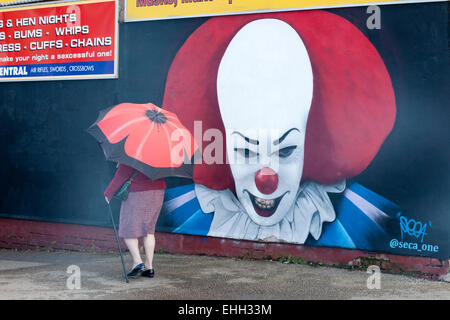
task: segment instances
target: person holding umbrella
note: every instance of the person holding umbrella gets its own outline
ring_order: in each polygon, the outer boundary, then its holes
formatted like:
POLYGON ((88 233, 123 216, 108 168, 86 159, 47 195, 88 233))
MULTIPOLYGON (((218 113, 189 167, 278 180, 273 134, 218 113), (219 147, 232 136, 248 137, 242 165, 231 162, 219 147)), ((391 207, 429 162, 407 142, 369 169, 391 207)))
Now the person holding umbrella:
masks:
POLYGON ((104 193, 106 201, 108 204, 114 195, 127 180, 131 182, 129 189, 129 194, 127 199, 121 203, 119 227, 119 237, 123 238, 130 252, 133 259, 133 269, 126 275, 129 277, 140 275, 147 277, 154 277, 153 259, 155 244, 155 227, 164 199, 164 190, 166 186, 163 179, 153 180, 129 166, 120 163, 114 177, 104 193), (138 238, 143 238, 146 259, 144 264, 141 258, 138 242, 138 238))
POLYGON ((193 161, 199 152, 199 148, 192 135, 173 113, 158 107, 151 103, 142 104, 122 103, 111 108, 100 111, 98 118, 87 130, 98 142, 107 160, 118 162, 118 168, 112 180, 104 193, 115 233, 127 283, 128 277, 140 275, 148 277, 154 277, 153 262, 153 257, 155 245, 155 227, 164 199, 165 182, 163 178, 168 177, 176 177, 193 178, 193 161), (125 268, 113 217, 109 202, 114 198, 122 200, 120 215, 119 236, 123 238, 133 258, 133 268, 127 275, 125 268), (139 252, 138 241, 142 236, 146 255, 145 263, 143 263, 139 252))

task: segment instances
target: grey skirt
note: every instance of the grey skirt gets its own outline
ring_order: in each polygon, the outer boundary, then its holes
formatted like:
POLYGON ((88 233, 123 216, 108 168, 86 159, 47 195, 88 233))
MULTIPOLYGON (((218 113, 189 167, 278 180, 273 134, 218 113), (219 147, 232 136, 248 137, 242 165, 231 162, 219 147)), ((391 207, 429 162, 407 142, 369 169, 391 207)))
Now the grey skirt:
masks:
POLYGON ((120 213, 119 228, 119 236, 122 238, 138 238, 147 236, 149 234, 154 234, 156 224, 164 199, 164 190, 149 190, 145 191, 129 192, 128 200, 122 201, 120 213))

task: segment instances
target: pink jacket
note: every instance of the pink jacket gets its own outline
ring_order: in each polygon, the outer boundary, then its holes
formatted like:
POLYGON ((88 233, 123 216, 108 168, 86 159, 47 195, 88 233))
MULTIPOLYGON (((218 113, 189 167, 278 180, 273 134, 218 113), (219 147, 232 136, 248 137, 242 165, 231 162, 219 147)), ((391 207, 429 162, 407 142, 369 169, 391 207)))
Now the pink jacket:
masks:
MULTIPOLYGON (((112 198, 117 191, 118 191, 125 181, 132 177, 133 174, 136 170, 133 168, 123 164, 119 164, 118 168, 112 180, 103 194, 109 199, 113 199, 112 198)), ((130 192, 151 190, 166 189, 166 187, 164 179, 153 180, 149 178, 145 175, 140 172, 138 172, 136 176, 133 180, 130 186, 129 190, 130 192)))

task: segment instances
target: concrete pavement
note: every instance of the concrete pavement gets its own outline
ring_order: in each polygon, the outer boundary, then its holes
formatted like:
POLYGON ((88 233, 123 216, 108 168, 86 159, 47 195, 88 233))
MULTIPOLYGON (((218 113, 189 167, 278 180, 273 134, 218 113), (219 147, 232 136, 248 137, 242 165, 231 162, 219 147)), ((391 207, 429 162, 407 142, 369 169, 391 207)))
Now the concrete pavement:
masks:
MULTIPOLYGON (((72 252, 56 252, 0 250, 0 299, 234 299, 428 299, 450 299, 450 283, 425 280, 405 276, 380 273, 380 289, 367 289, 367 280, 370 275, 366 272, 319 266, 283 263, 276 261, 244 260, 218 257, 160 254, 155 255, 154 265, 156 276, 152 279, 143 278, 133 279, 127 285, 123 280, 119 255, 72 252), (77 283, 75 278, 78 267, 80 271, 80 288, 76 289, 77 283)), ((125 255, 129 268, 131 262, 130 257, 125 255)))

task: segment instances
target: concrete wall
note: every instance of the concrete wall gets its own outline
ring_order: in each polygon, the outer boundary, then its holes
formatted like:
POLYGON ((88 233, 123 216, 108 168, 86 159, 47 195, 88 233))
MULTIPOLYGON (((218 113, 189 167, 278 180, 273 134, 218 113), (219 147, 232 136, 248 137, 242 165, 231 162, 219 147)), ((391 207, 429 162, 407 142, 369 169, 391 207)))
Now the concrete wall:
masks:
MULTIPOLYGON (((1 183, 0 188, 0 217, 8 218, 0 229, 3 233, 2 247, 14 247, 14 230, 19 233, 26 220, 67 223, 72 225, 54 225, 51 230, 74 228, 73 224, 100 227, 109 227, 109 219, 102 194, 114 173, 115 165, 104 161, 102 153, 91 137, 84 131, 96 118, 99 110, 124 102, 163 104, 167 75, 175 56, 191 34, 209 19, 205 18, 120 24, 119 80, 97 80, 0 83, 0 144, 3 150, 0 168, 1 183)), ((448 122, 449 105, 448 92, 448 3, 436 3, 395 6, 383 6, 381 10, 381 29, 369 30, 366 25, 367 15, 364 8, 351 8, 326 10, 350 21, 375 47, 387 68, 395 94, 397 112, 394 127, 370 165, 360 174, 348 180, 347 185, 356 182, 398 206, 404 216, 428 225, 424 243, 440 246, 438 252, 422 252, 389 248, 389 236, 381 242, 374 239, 367 247, 355 246, 360 249, 437 258, 441 259, 440 265, 434 262, 430 266, 445 266, 449 255, 448 231, 449 217, 448 122)), ((204 253, 203 240, 214 244, 207 249, 208 254, 225 254, 218 244, 222 242, 244 247, 264 247, 263 253, 272 255, 283 246, 308 250, 306 246, 251 243, 237 240, 195 237, 202 234, 193 230, 191 236, 167 235, 168 239, 193 239, 189 248, 181 244, 174 252, 204 253)), ((29 228, 24 237, 36 245, 77 250, 77 246, 69 240, 51 236, 46 240, 29 228)), ((192 185, 191 180, 170 177, 166 182, 169 188, 192 185)), ((401 230, 400 221, 396 219, 387 235, 400 237, 401 230)), ((344 247, 335 242, 319 243, 310 240, 305 243, 313 246, 344 247)), ((310 260, 318 262, 330 254, 327 248, 322 250, 322 256, 310 260)), ((331 202, 337 208, 341 200, 332 196, 331 202)), ((159 232, 167 231, 166 226, 159 224, 159 232)), ((408 235, 404 238, 410 242, 416 239, 408 235)), ((114 213, 118 215, 118 204, 114 204, 114 213)), ((240 249, 236 256, 245 256, 240 249)), ((19 241, 17 247, 27 247, 19 241)), ((336 249, 337 255, 341 254, 343 249, 336 249)))

